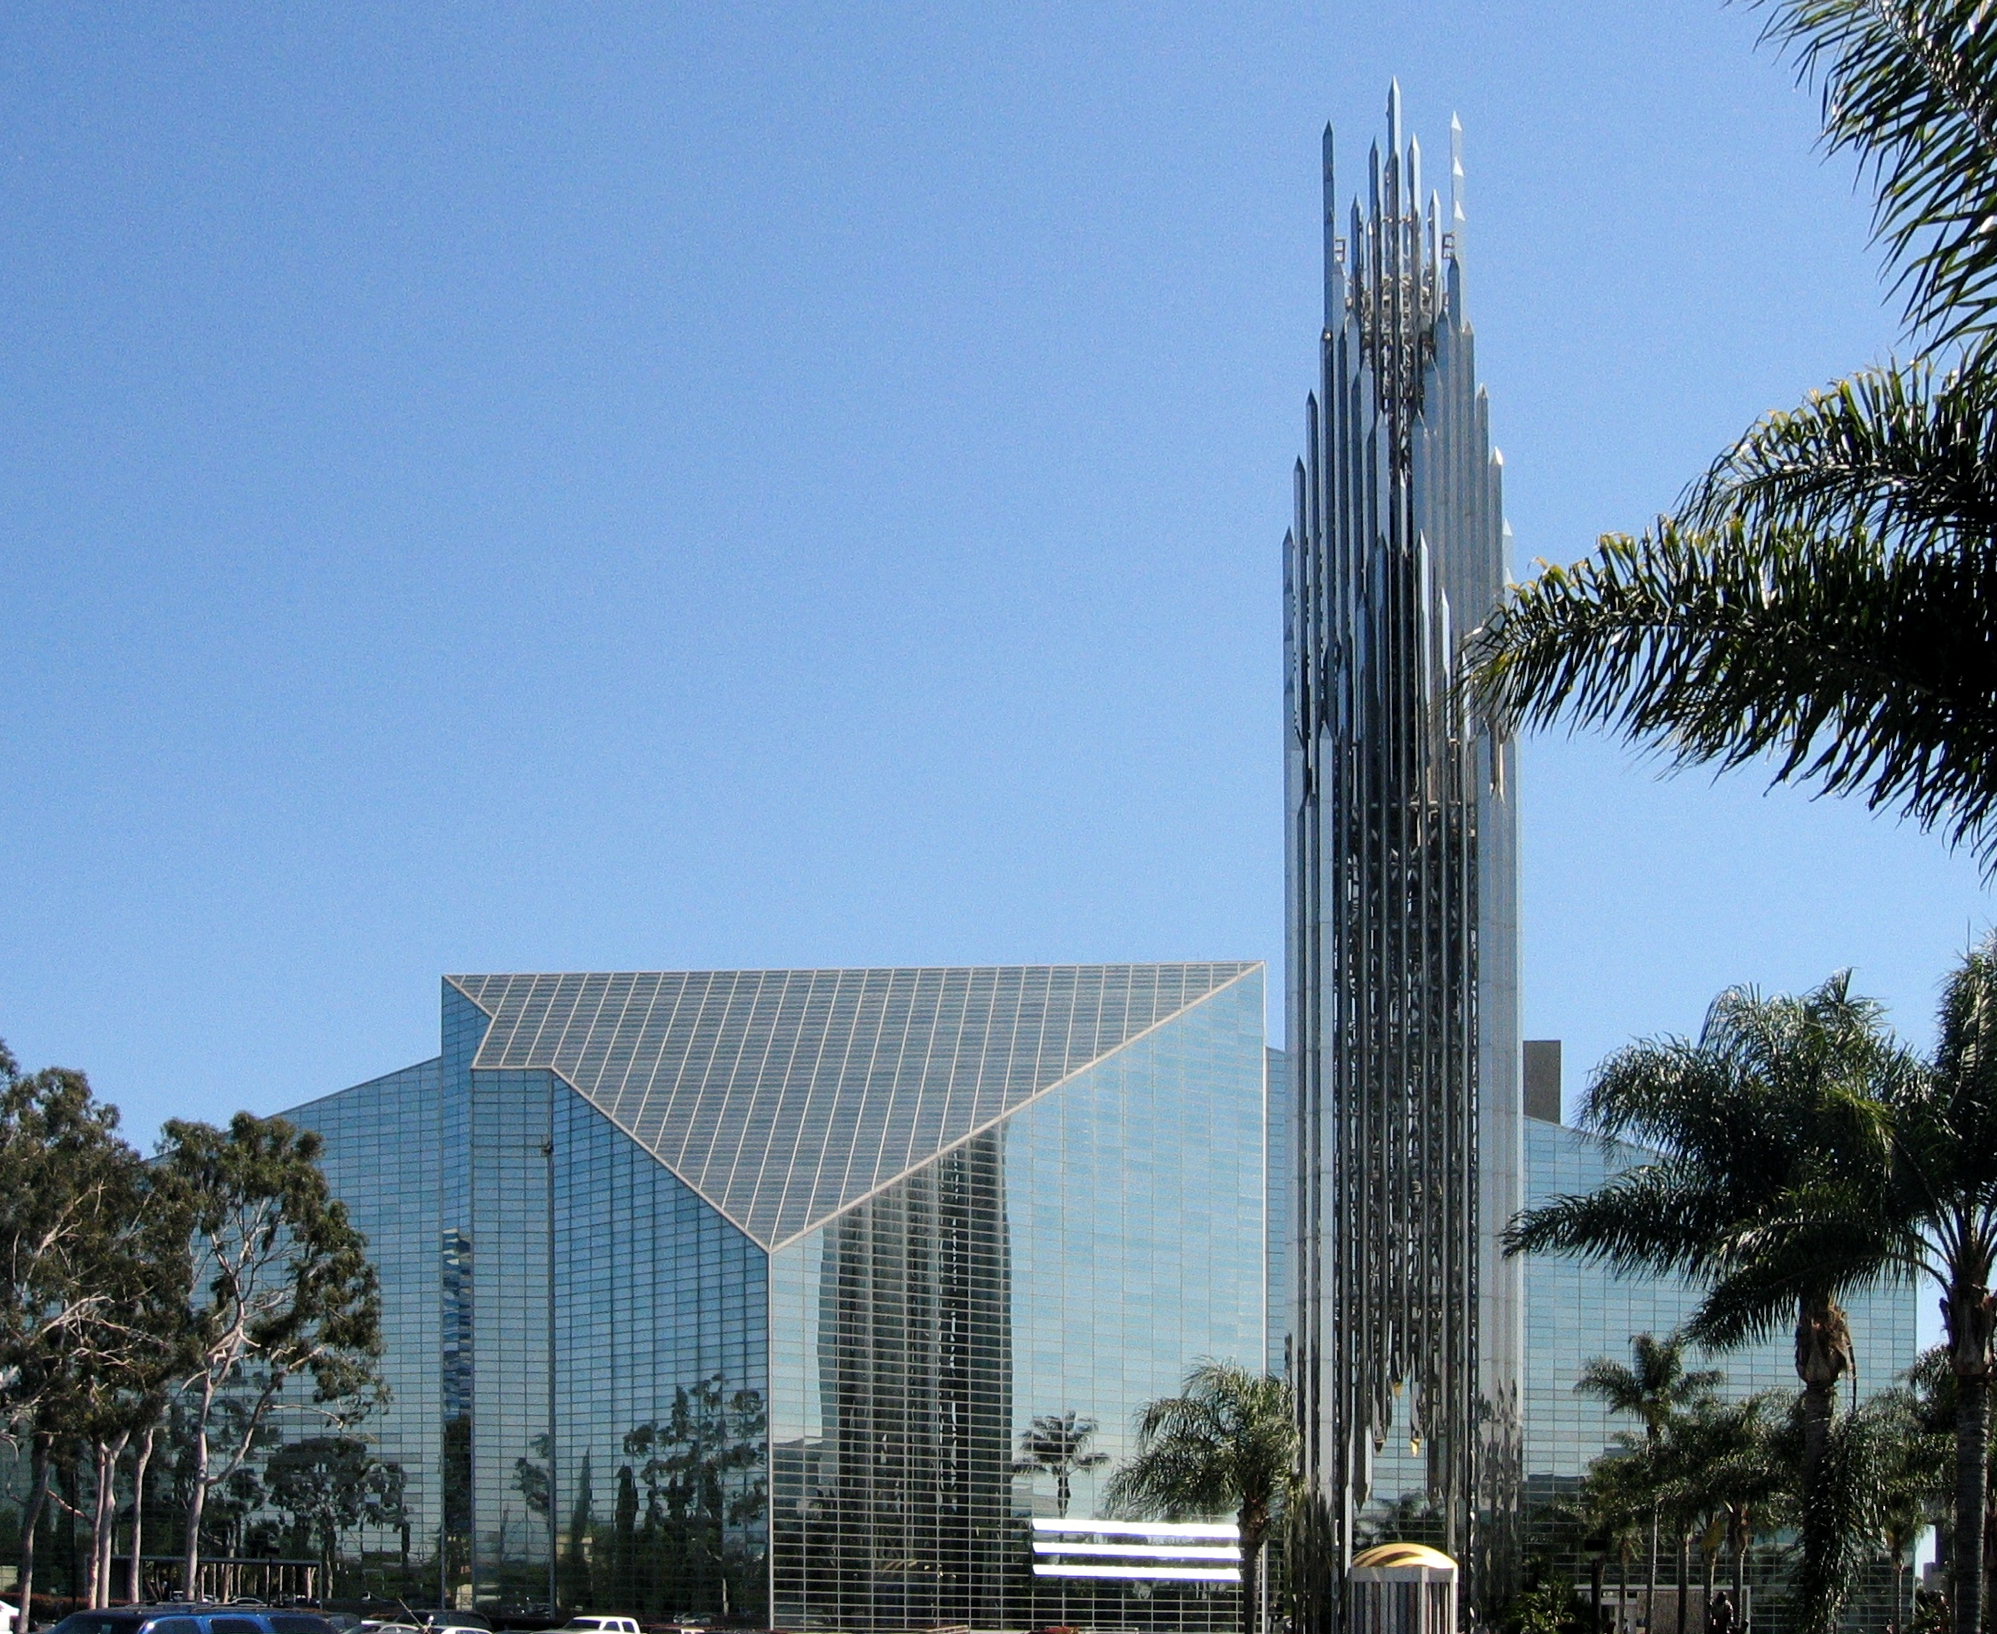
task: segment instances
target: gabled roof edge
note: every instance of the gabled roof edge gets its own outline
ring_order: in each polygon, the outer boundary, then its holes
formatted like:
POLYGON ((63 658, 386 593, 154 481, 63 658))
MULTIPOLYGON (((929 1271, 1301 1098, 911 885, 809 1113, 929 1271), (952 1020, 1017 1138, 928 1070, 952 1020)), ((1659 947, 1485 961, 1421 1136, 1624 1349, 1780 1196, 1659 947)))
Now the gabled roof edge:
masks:
POLYGON ((806 1237, 992 1129, 1158 1030, 1218 996, 1253 973, 1266 969, 1266 960, 1242 961, 1242 968, 1234 975, 1049 1084, 947 1144, 785 1238, 766 1246, 766 1252, 774 1254, 806 1237))

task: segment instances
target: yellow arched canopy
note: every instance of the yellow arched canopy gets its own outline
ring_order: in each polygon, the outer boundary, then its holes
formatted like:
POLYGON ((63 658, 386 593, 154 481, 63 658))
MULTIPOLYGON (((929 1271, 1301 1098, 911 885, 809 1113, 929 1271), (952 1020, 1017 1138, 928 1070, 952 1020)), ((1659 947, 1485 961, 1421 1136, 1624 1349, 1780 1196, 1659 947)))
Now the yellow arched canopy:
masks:
POLYGON ((1377 1545, 1360 1553, 1352 1562, 1355 1569, 1387 1568, 1417 1566, 1455 1571, 1456 1563, 1446 1555, 1431 1547, 1411 1542, 1396 1542, 1377 1545))

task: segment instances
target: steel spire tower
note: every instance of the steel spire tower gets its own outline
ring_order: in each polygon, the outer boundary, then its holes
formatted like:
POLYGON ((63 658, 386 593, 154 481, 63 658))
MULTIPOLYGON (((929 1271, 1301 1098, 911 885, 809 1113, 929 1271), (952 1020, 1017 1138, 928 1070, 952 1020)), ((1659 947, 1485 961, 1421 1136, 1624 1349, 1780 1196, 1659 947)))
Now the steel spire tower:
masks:
POLYGON ((1521 1202, 1514 751, 1474 718, 1455 686, 1464 636, 1491 613, 1507 582, 1509 536, 1464 302, 1461 129, 1452 121, 1448 204, 1422 190, 1420 145, 1403 137, 1398 86, 1388 94, 1386 151, 1373 147, 1365 195, 1340 226, 1330 127, 1324 132, 1324 334, 1285 550, 1287 1027, 1295 1074, 1296 1257, 1294 1374, 1320 1545, 1313 1625, 1340 1627, 1343 1573, 1364 1533, 1432 1540, 1461 1563, 1465 1622, 1481 1622, 1508 1587, 1516 1551, 1522 1373, 1519 1266, 1503 1257, 1498 1238, 1521 1202))

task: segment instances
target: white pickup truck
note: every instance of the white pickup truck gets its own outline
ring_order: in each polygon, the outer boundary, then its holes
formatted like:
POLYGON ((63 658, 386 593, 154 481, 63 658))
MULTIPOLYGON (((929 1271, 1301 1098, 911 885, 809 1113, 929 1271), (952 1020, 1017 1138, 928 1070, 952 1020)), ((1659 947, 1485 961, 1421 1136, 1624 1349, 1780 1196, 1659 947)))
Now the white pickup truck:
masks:
POLYGON ((559 1634, 642 1634, 637 1620, 626 1617, 590 1615, 579 1615, 571 1618, 559 1634))

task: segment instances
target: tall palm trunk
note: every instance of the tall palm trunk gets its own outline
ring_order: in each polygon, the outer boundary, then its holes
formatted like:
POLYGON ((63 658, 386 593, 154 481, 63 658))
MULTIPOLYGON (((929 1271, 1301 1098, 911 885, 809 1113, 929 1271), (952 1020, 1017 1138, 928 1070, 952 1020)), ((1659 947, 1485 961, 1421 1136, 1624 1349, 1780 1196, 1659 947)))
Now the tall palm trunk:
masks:
POLYGON ((1260 1609, 1260 1581, 1261 1559, 1269 1527, 1269 1511, 1266 1504, 1245 1504, 1237 1516, 1242 1560, 1241 1592, 1242 1596, 1242 1627, 1245 1634, 1256 1634, 1260 1609))
POLYGON ((1676 1634, 1687 1634, 1691 1536, 1689 1532, 1681 1532, 1679 1536, 1676 1577, 1676 1634))
POLYGON ((1953 1634, 1979 1634, 1982 1626, 1984 1526, 1989 1457, 1989 1392, 1993 1319, 1997 1314, 1991 1295, 1979 1282, 1957 1281, 1945 1306, 1951 1362, 1957 1394, 1955 1509, 1952 1546, 1953 1634))
POLYGON ((1954 1609, 1953 1634, 1978 1634, 1981 1628, 1984 1502, 1988 1463, 1989 1373, 1957 1377, 1955 1540, 1952 1562, 1954 1609))
POLYGON ((1647 1634, 1656 1634, 1654 1612, 1658 1573, 1659 1538, 1660 1520, 1658 1506, 1652 1505, 1647 1555, 1644 1610, 1644 1624, 1647 1634))
MULTIPOLYGON (((1801 1477, 1801 1525, 1804 1580, 1811 1598, 1826 1580, 1836 1539, 1822 1500, 1824 1470, 1838 1383, 1855 1359, 1844 1311, 1825 1293, 1812 1293, 1801 1300, 1795 1345, 1795 1368, 1803 1383, 1801 1410, 1803 1438, 1801 1477)), ((1958 1626, 1956 1634, 1976 1634, 1958 1626)))
POLYGON ((1730 1519, 1729 1536, 1732 1558, 1733 1603, 1738 1634, 1747 1634, 1748 1624, 1746 1593, 1746 1555, 1752 1536, 1747 1510, 1742 1508, 1730 1519))

